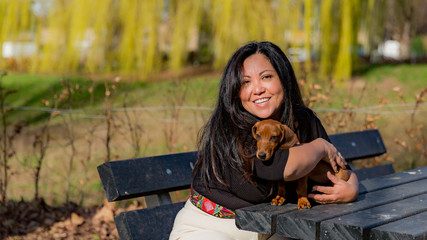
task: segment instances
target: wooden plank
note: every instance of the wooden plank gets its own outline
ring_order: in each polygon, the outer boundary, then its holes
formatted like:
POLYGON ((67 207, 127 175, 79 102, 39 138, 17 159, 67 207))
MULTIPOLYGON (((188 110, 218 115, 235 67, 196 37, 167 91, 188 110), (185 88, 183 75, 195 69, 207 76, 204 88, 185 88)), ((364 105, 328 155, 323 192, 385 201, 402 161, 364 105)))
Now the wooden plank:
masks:
POLYGON ((362 193, 370 192, 382 189, 389 187, 398 185, 427 178, 427 166, 415 169, 401 172, 390 175, 387 175, 371 179, 360 181, 359 188, 359 194, 364 194, 362 193))
POLYGON ((423 240, 427 239, 427 211, 393 222, 371 229, 369 236, 369 239, 374 240, 380 240, 384 239, 395 240, 409 239, 418 240, 423 240))
MULTIPOLYGON (((368 239, 370 229, 375 227, 413 215, 427 210, 427 193, 409 198, 361 211, 351 214, 342 216, 325 221, 320 224, 320 240, 335 239, 345 239, 349 240, 368 239)), ((422 188, 426 188, 427 184, 418 186, 422 188)))
POLYGON ((190 188, 192 169, 197 159, 197 152, 188 152, 186 153, 175 154, 118 161, 111 161, 98 166, 98 170, 104 189, 106 196, 109 201, 115 201, 166 192, 190 188))
POLYGON ((162 240, 169 239, 169 236, 172 229, 175 217, 179 210, 184 206, 185 202, 171 204, 147 209, 143 209, 125 212, 115 216, 115 221, 118 232, 121 239, 145 239, 162 240))
POLYGON ((277 215, 295 210, 297 210, 297 204, 286 204, 282 206, 273 206, 269 203, 264 203, 257 205, 236 210, 236 224, 239 229, 252 231, 260 233, 271 234, 275 232, 276 220, 277 215))
POLYGON ((427 188, 420 188, 420 186, 426 186, 427 182, 427 178, 417 181, 395 186, 394 187, 366 193, 359 196, 355 202, 343 204, 339 204, 319 205, 309 209, 295 211, 285 214, 277 215, 277 221, 276 232, 281 235, 288 237, 292 237, 302 239, 318 239, 320 231, 320 222, 333 218, 360 211, 380 205, 426 193, 427 193, 427 188))
POLYGON ((330 135, 329 138, 333 144, 347 161, 351 161, 356 159, 360 159, 378 156, 386 152, 386 149, 384 145, 380 134, 378 130, 374 129, 375 130, 368 130, 356 132, 352 132, 330 135))
POLYGON ((354 171, 359 181, 361 181, 367 179, 374 178, 378 177, 395 173, 395 171, 392 164, 391 163, 389 164, 382 164, 384 165, 375 166, 367 168, 355 169, 354 171))

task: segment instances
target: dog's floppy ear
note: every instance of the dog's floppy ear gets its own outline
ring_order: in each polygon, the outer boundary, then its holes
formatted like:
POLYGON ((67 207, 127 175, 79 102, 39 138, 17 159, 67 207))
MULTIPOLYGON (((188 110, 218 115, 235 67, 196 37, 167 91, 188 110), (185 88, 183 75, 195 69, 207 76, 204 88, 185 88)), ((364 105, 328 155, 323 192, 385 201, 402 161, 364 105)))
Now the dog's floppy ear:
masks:
POLYGON ((283 140, 286 136, 286 128, 288 128, 286 125, 282 124, 280 126, 281 133, 281 137, 280 142, 284 141, 283 140))
POLYGON ((282 130, 281 128, 283 134, 282 135, 282 139, 285 138, 285 143, 281 146, 284 147, 289 148, 297 144, 299 144, 299 141, 296 134, 286 125, 282 124, 281 126, 282 130))
POLYGON ((255 139, 257 139, 256 134, 256 132, 259 122, 258 122, 254 124, 252 128, 252 134, 255 139))

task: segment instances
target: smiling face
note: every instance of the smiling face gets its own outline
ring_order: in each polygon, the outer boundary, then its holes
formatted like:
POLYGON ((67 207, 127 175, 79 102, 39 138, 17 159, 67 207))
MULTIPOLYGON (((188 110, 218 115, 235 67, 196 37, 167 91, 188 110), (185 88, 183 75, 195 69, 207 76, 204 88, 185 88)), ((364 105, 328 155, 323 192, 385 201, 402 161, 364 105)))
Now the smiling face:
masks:
POLYGON ((254 54, 246 58, 243 63, 242 78, 242 85, 240 90, 239 97, 243 106, 249 113, 262 119, 272 118, 275 119, 280 119, 280 109, 284 96, 284 94, 281 82, 277 73, 267 57, 262 54, 254 54))

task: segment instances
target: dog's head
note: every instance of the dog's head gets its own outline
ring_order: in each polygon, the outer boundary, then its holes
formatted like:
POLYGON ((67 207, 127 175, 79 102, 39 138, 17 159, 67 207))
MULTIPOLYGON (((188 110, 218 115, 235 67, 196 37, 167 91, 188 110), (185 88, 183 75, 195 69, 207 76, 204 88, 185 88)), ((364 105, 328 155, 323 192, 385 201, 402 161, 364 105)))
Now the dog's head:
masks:
POLYGON ((257 141, 257 151, 256 155, 259 160, 265 161, 269 160, 272 156, 276 148, 280 146, 280 149, 286 149, 291 147, 298 143, 299 143, 296 134, 287 126, 275 120, 268 119, 256 123, 252 128, 252 132, 253 136, 257 141))

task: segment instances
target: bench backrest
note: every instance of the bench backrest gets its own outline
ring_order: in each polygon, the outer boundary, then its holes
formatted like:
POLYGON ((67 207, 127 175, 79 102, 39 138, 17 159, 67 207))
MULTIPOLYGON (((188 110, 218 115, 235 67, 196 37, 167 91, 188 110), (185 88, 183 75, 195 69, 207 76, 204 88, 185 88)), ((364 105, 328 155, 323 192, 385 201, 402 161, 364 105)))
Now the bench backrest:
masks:
POLYGON ((188 152, 182 153, 150 157, 133 159, 107 162, 98 166, 98 170, 108 201, 115 201, 156 194, 160 195, 163 200, 167 203, 172 203, 162 196, 170 192, 189 188, 191 183, 191 176, 192 170, 197 159, 197 152, 188 152))
MULTIPOLYGON (((190 188, 191 180, 191 173, 197 158, 197 152, 182 153, 108 162, 98 166, 98 170, 108 201, 115 201, 156 194, 160 205, 154 208, 143 209, 122 213, 115 217, 115 221, 119 234, 122 239, 143 239, 146 235, 151 239, 167 239, 172 228, 174 218, 176 214, 183 205, 183 203, 178 203, 171 205, 171 199, 168 192, 190 188)), ((367 130, 365 131, 344 133, 340 134, 330 135, 331 142, 336 146, 346 160, 349 161, 381 155, 387 151, 378 130, 367 130)))
POLYGON ((332 143, 347 161, 362 159, 371 157, 378 156, 386 152, 386 149, 380 134, 378 130, 374 129, 373 130, 369 130, 354 132, 335 134, 329 136, 332 143))

